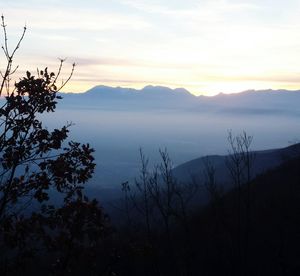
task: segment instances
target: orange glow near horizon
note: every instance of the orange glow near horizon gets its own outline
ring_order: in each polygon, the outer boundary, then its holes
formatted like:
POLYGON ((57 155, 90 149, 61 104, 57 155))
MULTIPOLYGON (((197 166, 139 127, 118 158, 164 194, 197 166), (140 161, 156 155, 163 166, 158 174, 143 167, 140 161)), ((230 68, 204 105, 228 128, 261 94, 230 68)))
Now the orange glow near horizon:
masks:
MULTIPOLYGON (((57 57, 68 58, 62 78, 66 78, 69 66, 72 62, 78 63, 74 76, 68 85, 64 88, 65 92, 83 92, 97 85, 130 87, 139 89, 147 85, 159 85, 173 88, 182 87, 197 95, 214 95, 220 93, 234 93, 252 89, 296 89, 300 88, 300 6, 300 1, 290 1, 289 4, 277 2, 270 5, 258 0, 251 1, 205 0, 201 1, 191 0, 185 2, 179 1, 118 0, 109 2, 102 0, 88 0, 85 5, 79 0, 60 2, 57 6, 58 1, 27 1, 15 0, 5 4, 2 11, 6 19, 10 46, 15 44, 25 22, 28 28, 25 38, 16 56, 15 62, 20 65, 20 73, 30 70, 36 73, 36 67, 43 68, 47 66, 54 72, 58 65, 57 57)), ((4 66, 1 61, 0 70, 4 66)))

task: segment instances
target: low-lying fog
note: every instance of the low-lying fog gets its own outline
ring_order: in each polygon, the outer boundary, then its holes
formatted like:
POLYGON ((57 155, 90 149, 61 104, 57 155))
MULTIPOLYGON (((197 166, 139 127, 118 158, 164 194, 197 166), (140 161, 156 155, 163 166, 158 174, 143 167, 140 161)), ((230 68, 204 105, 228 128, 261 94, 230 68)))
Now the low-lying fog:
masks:
POLYGON ((96 151, 95 153, 97 168, 92 182, 93 186, 115 188, 120 187, 121 182, 127 181, 137 176, 139 168, 139 147, 142 147, 152 164, 158 162, 159 158, 158 149, 167 148, 175 166, 203 155, 216 154, 227 154, 229 146, 227 140, 228 130, 232 130, 235 135, 244 130, 249 134, 254 136, 252 147, 253 150, 275 148, 288 146, 291 142, 295 142, 300 136, 300 121, 297 115, 265 114, 251 114, 225 113, 176 110, 116 111, 89 109, 59 108, 56 112, 45 117, 48 128, 63 126, 62 125, 72 121, 75 125, 71 127, 70 139, 81 142, 89 142, 96 151))

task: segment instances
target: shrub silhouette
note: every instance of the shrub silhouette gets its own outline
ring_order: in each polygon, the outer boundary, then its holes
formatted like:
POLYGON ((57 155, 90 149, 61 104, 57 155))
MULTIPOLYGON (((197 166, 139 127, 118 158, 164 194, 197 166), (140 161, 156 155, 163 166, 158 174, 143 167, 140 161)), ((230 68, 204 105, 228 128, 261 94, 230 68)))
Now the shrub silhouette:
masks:
POLYGON ((60 97, 57 92, 70 80, 74 69, 74 63, 68 79, 59 86, 56 86, 61 73, 64 61, 61 60, 57 75, 47 69, 38 72, 37 78, 29 72, 12 86, 11 79, 17 68, 13 69, 13 59, 24 37, 26 31, 25 27, 19 41, 10 53, 9 49, 5 21, 2 15, 2 26, 4 33, 4 44, 2 48, 7 62, 5 70, 1 75, 2 79, 0 89, 1 100, 0 115, 0 238, 1 249, 0 258, 1 275, 19 274, 21 268, 22 274, 30 274, 34 271, 50 271, 54 274, 68 275, 83 269, 87 271, 95 268, 94 258, 99 250, 103 237, 109 232, 107 218, 103 213, 96 200, 89 200, 84 194, 84 185, 92 176, 95 166, 94 158, 92 154, 94 150, 87 144, 82 144, 68 140, 70 124, 50 131, 44 126, 40 115, 54 113, 60 97))

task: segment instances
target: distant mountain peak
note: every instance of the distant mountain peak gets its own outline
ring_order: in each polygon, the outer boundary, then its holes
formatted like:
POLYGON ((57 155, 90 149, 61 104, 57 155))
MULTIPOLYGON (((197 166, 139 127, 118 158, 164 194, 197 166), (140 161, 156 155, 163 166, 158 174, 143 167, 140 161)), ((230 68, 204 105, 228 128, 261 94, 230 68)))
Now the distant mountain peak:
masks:
POLYGON ((168 87, 162 86, 146 85, 148 86, 146 86, 142 89, 140 90, 143 91, 172 91, 172 89, 168 87))
POLYGON ((187 93, 191 94, 187 89, 183 88, 177 88, 173 90, 180 93, 187 93))
POLYGON ((163 86, 159 86, 147 85, 149 86, 145 86, 140 92, 149 92, 157 94, 167 94, 178 95, 183 96, 183 95, 192 97, 196 97, 186 89, 184 88, 177 88, 173 89, 168 87, 163 86))
POLYGON ((93 87, 86 91, 86 93, 90 91, 92 91, 98 89, 109 89, 113 88, 113 87, 102 85, 97 85, 93 87))

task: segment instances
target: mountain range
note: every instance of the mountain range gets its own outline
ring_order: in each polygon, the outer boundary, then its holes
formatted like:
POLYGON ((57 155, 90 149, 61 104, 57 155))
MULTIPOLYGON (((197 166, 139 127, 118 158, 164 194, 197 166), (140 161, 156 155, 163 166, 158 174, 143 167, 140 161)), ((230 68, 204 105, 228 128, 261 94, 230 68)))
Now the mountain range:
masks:
POLYGON ((172 110, 177 109, 201 112, 251 114, 279 114, 300 115, 300 109, 299 104, 300 100, 300 90, 291 91, 287 90, 250 90, 239 93, 231 94, 225 94, 221 93, 215 96, 196 96, 183 88, 172 89, 167 87, 159 86, 147 86, 140 90, 130 88, 114 87, 110 87, 101 85, 93 88, 83 93, 63 93, 64 99, 63 106, 68 107, 87 108, 121 110, 134 109, 138 110, 142 109, 163 109, 172 110))

